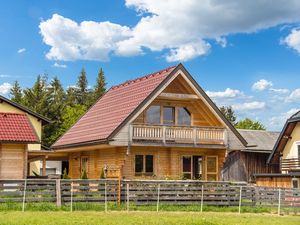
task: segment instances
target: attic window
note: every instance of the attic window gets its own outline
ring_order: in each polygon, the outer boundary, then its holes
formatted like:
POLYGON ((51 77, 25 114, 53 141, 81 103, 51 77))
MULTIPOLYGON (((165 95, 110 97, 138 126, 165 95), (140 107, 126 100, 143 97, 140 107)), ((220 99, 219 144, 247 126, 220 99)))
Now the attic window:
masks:
POLYGON ((178 114, 178 119, 177 121, 178 125, 186 125, 190 126, 191 124, 191 114, 188 110, 187 108, 183 107, 179 107, 177 112, 178 114))
POLYGON ((159 116, 161 116, 160 111, 160 106, 154 105, 152 106, 150 106, 146 112, 146 123, 151 124, 160 124, 161 117, 159 116))

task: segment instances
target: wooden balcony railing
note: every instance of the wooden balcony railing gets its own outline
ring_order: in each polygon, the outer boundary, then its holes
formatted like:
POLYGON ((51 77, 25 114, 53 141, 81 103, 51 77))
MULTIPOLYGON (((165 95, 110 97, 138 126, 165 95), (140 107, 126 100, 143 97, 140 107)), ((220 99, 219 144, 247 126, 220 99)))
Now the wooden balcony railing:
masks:
POLYGON ((290 158, 286 159, 281 159, 280 164, 281 170, 282 172, 295 171, 300 171, 300 158, 290 158))
POLYGON ((153 125, 140 125, 134 124, 136 125, 131 125, 131 131, 132 139, 131 137, 132 142, 155 142, 167 144, 195 144, 193 145, 202 144, 216 144, 225 145, 227 137, 226 136, 226 131, 224 128, 206 127, 193 127, 175 126, 153 125))

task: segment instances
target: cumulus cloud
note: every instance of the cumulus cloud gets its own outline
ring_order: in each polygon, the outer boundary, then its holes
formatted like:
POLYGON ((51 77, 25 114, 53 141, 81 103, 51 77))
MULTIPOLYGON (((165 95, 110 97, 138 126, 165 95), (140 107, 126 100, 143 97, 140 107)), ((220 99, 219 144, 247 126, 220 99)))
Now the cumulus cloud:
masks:
POLYGON ((258 81, 253 84, 252 89, 256 91, 262 91, 267 90, 271 88, 272 88, 273 84, 271 81, 268 81, 264 79, 262 79, 258 81))
POLYGON ((267 103, 258 101, 254 101, 252 102, 248 102, 240 104, 236 104, 232 105, 232 108, 237 111, 241 111, 254 110, 259 110, 264 109, 266 108, 266 104, 267 103))
POLYGON ((0 85, 0 93, 1 95, 5 95, 9 93, 11 88, 12 88, 12 85, 9 83, 6 82, 0 85))
POLYGON ((222 1, 202 0, 199 4, 199 0, 178 0, 175 5, 173 0, 126 0, 126 6, 135 10, 141 19, 134 26, 130 27, 109 22, 82 21, 78 23, 68 18, 55 14, 49 19, 40 23, 40 32, 43 38, 44 43, 50 46, 50 49, 46 56, 48 59, 57 60, 75 60, 79 59, 92 60, 108 60, 111 54, 123 56, 130 56, 143 54, 145 48, 154 51, 160 51, 165 50, 169 52, 165 56, 167 61, 185 61, 203 55, 207 54, 210 48, 209 41, 215 40, 225 47, 226 45, 225 39, 227 35, 238 33, 249 33, 268 28, 281 24, 291 23, 300 21, 300 1, 292 0, 284 0, 270 1, 260 0, 246 1, 234 0, 222 1))
POLYGON ((55 62, 53 65, 53 67, 62 68, 67 68, 67 65, 66 64, 62 64, 55 62))
POLYGON ((24 48, 20 48, 22 49, 18 49, 17 53, 20 53, 18 54, 25 52, 27 50, 24 48))
POLYGON ((78 24, 78 23, 72 20, 56 14, 54 14, 50 19, 41 22, 39 26, 41 35, 43 36, 43 42, 52 47, 46 55, 47 58, 53 60, 75 60, 79 59, 88 60, 98 60, 105 61, 109 59, 109 54, 115 50, 118 42, 127 38, 130 36, 130 30, 128 27, 108 22, 102 22, 84 21, 78 24))
POLYGON ((234 89, 228 88, 227 88, 223 91, 219 91, 215 92, 209 91, 206 92, 209 97, 217 99, 215 98, 250 98, 250 96, 246 96, 242 91, 234 89))
POLYGON ((300 100, 300 88, 298 89, 296 89, 290 93, 290 95, 286 97, 286 102, 299 102, 300 100))
POLYGON ((293 29, 289 35, 284 39, 283 38, 282 43, 287 45, 289 47, 293 49, 299 53, 300 55, 300 30, 299 28, 297 29, 293 29))
POLYGON ((279 94, 286 94, 290 92, 289 89, 281 88, 278 89, 274 88, 273 88, 268 89, 272 92, 279 94))

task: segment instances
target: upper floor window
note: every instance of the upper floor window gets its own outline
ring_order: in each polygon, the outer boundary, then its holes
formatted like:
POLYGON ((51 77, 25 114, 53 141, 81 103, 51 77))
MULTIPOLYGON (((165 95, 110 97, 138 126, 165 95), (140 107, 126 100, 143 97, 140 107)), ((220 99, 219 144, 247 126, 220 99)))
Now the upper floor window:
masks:
POLYGON ((163 124, 167 124, 174 125, 175 123, 175 109, 176 108, 172 107, 167 106, 167 107, 162 108, 164 109, 163 112, 163 124))
POLYGON ((178 119, 177 121, 178 125, 191 125, 191 113, 186 109, 188 108, 183 107, 179 107, 177 112, 178 114, 178 119))
POLYGON ((160 124, 161 117, 159 116, 161 115, 160 110, 160 106, 152 105, 154 106, 150 106, 146 112, 146 123, 153 124, 160 124))

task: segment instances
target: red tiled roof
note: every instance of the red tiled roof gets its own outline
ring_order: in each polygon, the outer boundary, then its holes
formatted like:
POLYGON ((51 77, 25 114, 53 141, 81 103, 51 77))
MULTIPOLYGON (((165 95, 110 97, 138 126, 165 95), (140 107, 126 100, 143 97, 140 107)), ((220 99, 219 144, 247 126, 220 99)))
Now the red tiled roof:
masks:
POLYGON ((60 146, 70 145, 95 141, 108 138, 111 133, 146 99, 158 86, 177 66, 175 66, 132 80, 127 81, 119 85, 111 87, 106 94, 96 102, 96 104, 89 109, 87 113, 70 128, 52 147, 56 148, 60 146))
POLYGON ((2 113, 1 111, 0 116, 0 141, 5 142, 19 142, 30 143, 39 142, 39 140, 32 125, 29 120, 26 114, 12 113, 2 113))

